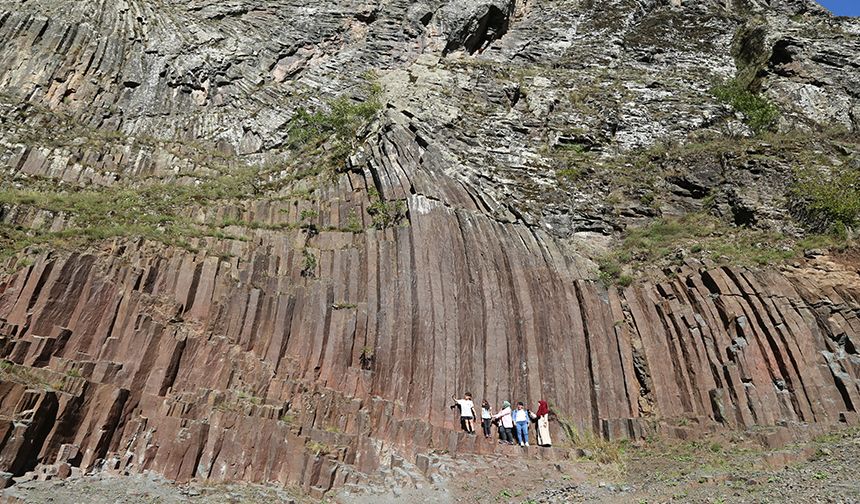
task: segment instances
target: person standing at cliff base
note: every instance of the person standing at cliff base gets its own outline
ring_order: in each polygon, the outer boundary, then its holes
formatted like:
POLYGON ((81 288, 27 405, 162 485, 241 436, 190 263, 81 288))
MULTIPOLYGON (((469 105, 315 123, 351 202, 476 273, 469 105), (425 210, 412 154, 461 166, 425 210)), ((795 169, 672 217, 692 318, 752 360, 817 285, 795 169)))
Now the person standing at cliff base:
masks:
POLYGON ((517 408, 513 413, 513 420, 516 427, 517 436, 520 446, 529 446, 528 430, 530 421, 529 413, 525 408, 522 402, 517 402, 517 408))
POLYGON ((540 400, 536 415, 537 417, 537 445, 548 447, 552 445, 549 428, 549 412, 548 403, 544 400, 540 400))
POLYGON ((466 432, 470 434, 475 434, 474 426, 475 412, 471 394, 466 392, 463 399, 457 399, 456 396, 452 395, 452 399, 456 402, 460 409, 461 421, 466 432))
POLYGON ((483 400, 481 410, 481 416, 482 426, 483 432, 485 439, 489 439, 491 434, 491 425, 492 421, 491 406, 487 400, 483 400))
POLYGON ((511 413, 511 405, 509 401, 503 401, 502 408, 492 419, 499 422, 500 443, 514 444, 512 434, 513 422, 511 413))

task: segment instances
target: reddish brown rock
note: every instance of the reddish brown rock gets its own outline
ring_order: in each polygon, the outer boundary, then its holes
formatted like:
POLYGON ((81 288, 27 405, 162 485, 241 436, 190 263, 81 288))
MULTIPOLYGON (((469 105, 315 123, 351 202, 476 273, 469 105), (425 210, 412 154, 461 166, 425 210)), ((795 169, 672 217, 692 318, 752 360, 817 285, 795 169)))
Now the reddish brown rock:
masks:
POLYGON ((726 268, 689 272, 659 285, 643 284, 617 291, 576 277, 544 254, 534 234, 469 213, 456 213, 414 196, 411 227, 339 238, 320 235, 317 245, 327 245, 318 278, 304 278, 264 266, 273 259, 256 253, 236 271, 206 257, 169 249, 164 259, 132 256, 140 275, 130 275, 118 257, 85 255, 49 256, 5 279, 0 300, 8 365, 0 396, 2 414, 17 421, 3 424, 1 469, 20 475, 38 464, 65 463, 88 470, 101 466, 120 471, 154 470, 180 482, 192 479, 276 481, 320 493, 348 477, 338 475, 345 463, 367 473, 378 467, 388 446, 407 455, 437 448, 454 452, 494 453, 498 446, 455 433, 456 419, 447 407, 451 394, 470 389, 478 399, 535 401, 547 397, 559 419, 613 439, 645 435, 651 418, 696 418, 695 424, 662 427, 661 432, 681 438, 714 426, 743 427, 801 421, 849 421, 858 401, 857 370, 840 342, 856 336, 858 291, 848 285, 831 299, 798 280, 768 272, 726 268), (449 236, 456 247, 432 247, 440 236, 449 236))

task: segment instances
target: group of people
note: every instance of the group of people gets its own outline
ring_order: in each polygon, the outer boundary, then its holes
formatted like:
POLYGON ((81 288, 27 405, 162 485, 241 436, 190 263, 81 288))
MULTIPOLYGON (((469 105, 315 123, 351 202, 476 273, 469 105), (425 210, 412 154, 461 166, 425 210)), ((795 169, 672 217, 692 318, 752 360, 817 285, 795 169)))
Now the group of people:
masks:
MULTIPOLYGON (((549 409, 546 400, 540 400, 537 411, 533 412, 521 402, 516 403, 516 409, 512 409, 510 401, 503 401, 501 409, 494 414, 492 408, 487 400, 483 400, 481 407, 481 423, 484 437, 488 440, 491 436, 491 430, 493 423, 498 427, 499 443, 515 444, 514 431, 516 435, 516 441, 521 446, 529 446, 529 428, 532 422, 536 424, 537 444, 541 446, 551 446, 551 440, 549 428, 549 409)), ((471 394, 467 392, 461 400, 452 394, 455 403, 450 407, 459 409, 461 428, 469 434, 475 434, 475 421, 477 417, 471 394)))

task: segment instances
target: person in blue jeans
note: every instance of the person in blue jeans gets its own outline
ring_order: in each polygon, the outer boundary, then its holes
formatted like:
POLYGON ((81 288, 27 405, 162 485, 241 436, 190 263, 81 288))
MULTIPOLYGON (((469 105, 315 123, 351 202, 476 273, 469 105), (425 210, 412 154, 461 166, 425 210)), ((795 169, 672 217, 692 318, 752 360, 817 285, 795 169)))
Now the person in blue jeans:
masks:
POLYGON ((520 446, 529 446, 528 432, 530 420, 529 417, 529 412, 525 408, 523 402, 517 402, 517 408, 513 414, 513 419, 516 429, 517 436, 520 446))

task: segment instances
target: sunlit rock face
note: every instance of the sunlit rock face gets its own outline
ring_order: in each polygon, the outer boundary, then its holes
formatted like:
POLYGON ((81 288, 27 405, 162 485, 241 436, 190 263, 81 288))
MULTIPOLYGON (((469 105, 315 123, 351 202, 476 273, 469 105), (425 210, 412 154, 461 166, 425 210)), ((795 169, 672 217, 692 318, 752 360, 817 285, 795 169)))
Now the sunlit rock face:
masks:
POLYGON ((629 283, 600 277, 599 262, 628 230, 685 215, 709 215, 737 232, 802 238, 817 225, 792 202, 795 166, 858 169, 860 22, 833 18, 807 1, 425 1, 166 1, 0 0, 0 243, 4 253, 0 292, 0 467, 8 479, 44 465, 65 464, 85 471, 156 472, 179 482, 196 479, 297 484, 318 495, 345 483, 390 477, 394 459, 421 467, 428 451, 487 453, 498 448, 459 433, 448 404, 466 390, 491 401, 548 399, 556 416, 553 435, 563 438, 562 424, 615 439, 654 434, 685 437, 709 430, 852 421, 860 404, 860 279, 857 253, 816 250, 782 261, 746 261, 730 252, 679 247, 643 266, 629 283), (738 82, 779 109, 761 135, 712 89, 727 81, 738 82))

